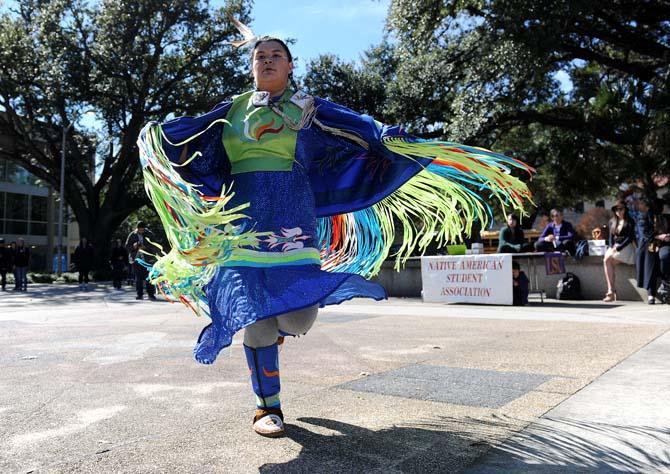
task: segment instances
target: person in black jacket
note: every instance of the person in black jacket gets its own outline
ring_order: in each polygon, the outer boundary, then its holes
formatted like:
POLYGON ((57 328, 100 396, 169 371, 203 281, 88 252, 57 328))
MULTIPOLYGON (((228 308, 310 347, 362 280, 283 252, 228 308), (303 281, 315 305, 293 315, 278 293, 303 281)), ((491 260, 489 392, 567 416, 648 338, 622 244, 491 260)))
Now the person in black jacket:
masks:
POLYGON ((636 256, 637 286, 646 290, 649 304, 655 304, 656 286, 658 267, 657 261, 658 257, 657 253, 651 250, 654 239, 654 221, 655 213, 653 202, 650 198, 644 197, 638 200, 638 216, 636 222, 636 230, 638 246, 636 256))
MULTIPOLYGON (((662 212, 664 204, 660 199, 657 203, 657 212, 654 217, 654 239, 649 250, 656 254, 657 269, 655 276, 660 276, 661 280, 661 284, 657 291, 656 296, 661 302, 670 304, 670 214, 662 212)), ((656 279, 652 285, 656 286, 656 279)))
POLYGON ((128 264, 128 251, 123 245, 121 239, 117 239, 114 248, 113 246, 110 262, 112 267, 113 277, 113 286, 117 289, 121 290, 123 277, 128 264))
POLYGON ((76 247, 73 258, 74 263, 79 273, 79 288, 85 291, 88 291, 89 274, 94 262, 95 255, 93 246, 89 243, 86 237, 81 237, 80 244, 76 247))
POLYGON ((6 275, 8 271, 12 268, 12 261, 9 250, 6 246, 4 238, 0 238, 0 284, 2 291, 6 291, 6 275))
POLYGON ((528 304, 529 288, 529 280, 523 271, 521 271, 519 263, 513 260, 512 264, 513 286, 513 306, 522 306, 528 304))
POLYGON ((507 215, 507 225, 500 230, 499 239, 498 253, 510 253, 529 252, 533 250, 533 245, 530 243, 525 241, 524 233, 519 224, 519 219, 517 215, 512 213, 507 215))
POLYGON ((126 243, 135 276, 136 290, 137 293, 136 300, 143 300, 143 290, 146 285, 149 300, 156 300, 155 295, 155 288, 148 280, 148 269, 137 260, 150 261, 150 256, 144 252, 152 253, 156 251, 155 247, 151 244, 147 238, 147 230, 144 221, 139 221, 136 226, 135 230, 129 234, 126 243))
POLYGON ((16 247, 13 252, 13 257, 15 280, 15 290, 20 291, 27 291, 27 276, 30 260, 30 249, 26 246, 23 238, 18 238, 16 247))
POLYGON ((624 263, 630 265, 634 264, 635 260, 635 251, 634 247, 635 235, 635 225, 629 214, 628 209, 624 201, 618 200, 611 209, 614 215, 609 222, 609 229, 608 246, 603 261, 605 277, 607 285, 607 292, 602 301, 609 302, 616 301, 615 273, 615 266, 619 263, 624 263))

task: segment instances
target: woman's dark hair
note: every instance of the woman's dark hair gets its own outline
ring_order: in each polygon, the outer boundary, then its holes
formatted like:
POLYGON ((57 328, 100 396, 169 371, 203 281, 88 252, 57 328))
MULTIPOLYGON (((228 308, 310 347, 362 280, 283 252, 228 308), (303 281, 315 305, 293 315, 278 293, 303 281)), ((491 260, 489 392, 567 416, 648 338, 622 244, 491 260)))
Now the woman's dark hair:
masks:
POLYGON ((511 218, 517 222, 518 225, 519 223, 519 216, 517 214, 513 213, 509 213, 507 216, 508 219, 511 218))
POLYGON ((253 56, 257 47, 262 43, 271 42, 271 41, 278 42, 286 52, 289 62, 293 61, 292 55, 286 43, 282 40, 274 37, 268 36, 261 36, 254 45, 251 52, 251 58, 253 61, 253 56))
POLYGON ((609 233, 612 235, 616 235, 619 223, 619 219, 615 211, 618 207, 624 210, 624 214, 623 218, 624 222, 630 222, 631 218, 629 212, 629 210, 626 204, 623 200, 619 200, 612 206, 612 210, 614 214, 612 218, 610 219, 609 224, 609 233))
MULTIPOLYGON (((254 54, 258 46, 262 43, 271 42, 273 41, 279 43, 287 54, 287 58, 289 62, 293 62, 293 57, 291 52, 286 43, 282 40, 274 37, 268 36, 261 36, 256 42, 252 48, 250 58, 253 64, 254 54)), ((297 92, 298 87, 294 80, 292 71, 288 77, 291 85, 297 92)))

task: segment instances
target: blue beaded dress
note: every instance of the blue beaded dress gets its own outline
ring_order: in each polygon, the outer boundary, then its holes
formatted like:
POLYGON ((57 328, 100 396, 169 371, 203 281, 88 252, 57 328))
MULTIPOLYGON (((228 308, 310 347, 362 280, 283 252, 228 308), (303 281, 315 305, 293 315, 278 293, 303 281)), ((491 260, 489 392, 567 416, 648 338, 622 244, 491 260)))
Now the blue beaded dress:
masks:
POLYGON ((154 264, 150 277, 167 298, 182 301, 199 313, 201 307, 212 320, 202 332, 193 353, 200 363, 211 364, 222 349, 231 344, 234 333, 254 322, 318 304, 323 307, 357 297, 386 298, 384 287, 367 280, 380 269, 397 234, 403 238, 397 253, 399 261, 417 249, 421 252, 434 238, 443 243, 458 238, 474 219, 485 220, 491 211, 481 196, 483 192, 518 210, 529 193, 524 183, 509 174, 510 168, 530 169, 519 161, 481 149, 445 142, 429 142, 412 138, 398 127, 388 127, 336 104, 292 91, 258 104, 258 93, 250 92, 218 105, 212 112, 199 117, 185 117, 161 124, 151 122, 143 129, 139 142, 146 186, 164 225, 173 249, 154 264))

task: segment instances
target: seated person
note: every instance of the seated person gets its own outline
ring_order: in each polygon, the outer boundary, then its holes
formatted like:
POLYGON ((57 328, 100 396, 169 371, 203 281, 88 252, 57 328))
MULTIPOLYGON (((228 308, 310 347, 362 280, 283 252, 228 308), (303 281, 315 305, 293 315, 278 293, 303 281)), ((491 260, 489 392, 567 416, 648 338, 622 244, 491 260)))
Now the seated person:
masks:
POLYGON ((574 243, 575 234, 574 229, 571 223, 563 220, 563 212, 557 209, 552 209, 550 215, 552 220, 545 228, 535 244, 535 250, 542 252, 561 252, 566 251, 571 255, 575 255, 575 241, 574 243))
POLYGON ((537 229, 540 230, 544 229, 549 222, 550 221, 549 216, 546 212, 547 211, 540 211, 537 215, 537 216, 533 224, 533 229, 537 229))
POLYGON ((592 240, 605 240, 609 239, 606 236, 605 229, 602 227, 594 227, 591 232, 592 236, 592 240))
POLYGON ((520 270, 520 266, 518 262, 514 261, 512 263, 513 285, 513 306, 520 306, 528 304, 529 286, 529 281, 524 272, 520 270))
POLYGON ((524 233, 519 224, 519 217, 515 214, 512 213, 507 215, 507 225, 500 230, 499 239, 498 253, 515 253, 532 251, 533 247, 531 243, 525 242, 524 233))

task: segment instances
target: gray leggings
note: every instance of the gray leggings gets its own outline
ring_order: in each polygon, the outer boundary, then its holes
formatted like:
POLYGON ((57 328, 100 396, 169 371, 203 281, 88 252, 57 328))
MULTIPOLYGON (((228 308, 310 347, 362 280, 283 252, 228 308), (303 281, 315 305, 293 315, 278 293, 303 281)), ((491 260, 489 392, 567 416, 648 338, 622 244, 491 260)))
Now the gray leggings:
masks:
POLYGON ((315 305, 310 307, 262 320, 255 323, 245 328, 244 339, 244 344, 251 348, 266 347, 276 343, 280 331, 290 335, 301 335, 306 333, 312 326, 316 319, 319 305, 315 305))

